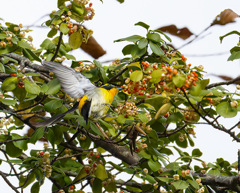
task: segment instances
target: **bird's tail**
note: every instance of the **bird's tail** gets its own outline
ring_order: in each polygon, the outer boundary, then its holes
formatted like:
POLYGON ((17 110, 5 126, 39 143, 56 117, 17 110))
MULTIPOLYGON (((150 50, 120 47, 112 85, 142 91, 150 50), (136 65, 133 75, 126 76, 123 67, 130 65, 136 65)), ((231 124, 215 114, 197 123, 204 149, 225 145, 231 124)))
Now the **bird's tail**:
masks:
POLYGON ((34 126, 37 127, 45 127, 53 124, 64 117, 67 113, 71 113, 75 111, 78 107, 78 103, 79 102, 75 103, 73 107, 67 111, 63 113, 57 115, 42 122, 35 123, 34 126))

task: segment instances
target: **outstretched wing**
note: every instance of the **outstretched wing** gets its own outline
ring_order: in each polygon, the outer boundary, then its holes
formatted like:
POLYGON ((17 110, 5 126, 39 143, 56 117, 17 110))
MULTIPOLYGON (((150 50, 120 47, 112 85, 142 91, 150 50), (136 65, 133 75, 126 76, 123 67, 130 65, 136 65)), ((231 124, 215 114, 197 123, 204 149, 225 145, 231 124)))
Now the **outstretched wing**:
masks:
POLYGON ((53 62, 45 61, 41 64, 43 64, 43 66, 54 73, 60 82, 61 85, 65 92, 70 96, 74 98, 80 98, 85 95, 87 91, 93 90, 97 87, 91 83, 90 80, 85 77, 85 76, 71 68, 64 66, 59 63, 53 62))

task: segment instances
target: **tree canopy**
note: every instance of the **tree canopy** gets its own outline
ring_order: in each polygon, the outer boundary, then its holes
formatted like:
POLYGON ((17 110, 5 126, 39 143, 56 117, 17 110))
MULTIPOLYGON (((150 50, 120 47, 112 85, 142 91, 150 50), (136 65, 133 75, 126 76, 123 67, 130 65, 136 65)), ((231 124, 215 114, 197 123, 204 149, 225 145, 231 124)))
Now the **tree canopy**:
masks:
MULTIPOLYGON (((31 192, 35 193, 39 192, 46 179, 52 182, 51 191, 59 193, 68 192, 86 192, 90 189, 93 193, 108 192, 210 192, 240 192, 239 180, 240 172, 239 160, 234 163, 230 163, 221 157, 214 163, 208 163, 201 159, 202 151, 195 147, 190 154, 185 151, 188 147, 194 147, 195 129, 196 125, 205 124, 228 135, 236 142, 240 142, 240 134, 238 130, 239 122, 232 122, 232 126, 228 128, 221 121, 221 117, 230 120, 237 115, 240 110, 240 85, 236 85, 236 92, 227 91, 226 86, 239 83, 240 77, 221 82, 210 84, 203 66, 190 64, 184 54, 171 45, 172 41, 168 33, 186 39, 193 34, 186 28, 179 29, 172 25, 153 30, 147 23, 140 21, 134 25, 145 29, 146 36, 136 34, 116 40, 114 42, 127 42, 122 51, 124 58, 115 60, 108 65, 103 65, 98 60, 88 61, 73 55, 70 51, 81 48, 96 59, 106 53, 92 36, 93 32, 84 26, 84 22, 93 19, 95 13, 91 2, 83 0, 57 0, 58 10, 52 12, 49 19, 43 25, 49 28, 49 33, 38 49, 32 45, 32 37, 26 34, 31 30, 21 25, 8 22, 0 24, 0 110, 1 114, 0 125, 0 150, 4 157, 0 162, 9 164, 10 172, 0 171, 1 176, 14 192, 23 192, 26 187, 31 186, 31 192), (53 73, 44 68, 41 64, 43 60, 65 63, 88 78, 93 83, 99 87, 107 83, 123 88, 115 97, 110 109, 104 118, 98 120, 101 131, 91 119, 87 125, 77 109, 73 114, 66 114, 63 119, 48 127, 36 127, 38 122, 65 112, 79 101, 72 98, 63 91, 58 80, 53 73), (19 180, 19 186, 14 186, 9 180, 12 175, 19 180), (43 143, 42 148, 29 148, 30 144, 35 144, 39 141, 43 143), (173 162, 169 157, 173 155, 177 158, 173 162), (67 37, 68 41, 63 41, 63 36, 67 37)), ((233 21, 239 15, 228 9, 218 15, 209 27, 216 25, 225 25, 233 21)), ((239 44, 230 49, 230 61, 240 58, 240 49, 239 44)), ((220 37, 220 41, 225 41, 229 35, 240 35, 239 31, 233 31, 220 37)))

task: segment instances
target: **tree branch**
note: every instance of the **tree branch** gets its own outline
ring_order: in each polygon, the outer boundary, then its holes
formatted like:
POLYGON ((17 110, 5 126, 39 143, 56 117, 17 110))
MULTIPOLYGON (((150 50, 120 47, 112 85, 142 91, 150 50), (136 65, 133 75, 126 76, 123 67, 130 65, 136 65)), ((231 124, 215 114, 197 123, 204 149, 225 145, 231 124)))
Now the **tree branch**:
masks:
POLYGON ((4 174, 0 171, 0 174, 4 180, 16 193, 20 193, 15 186, 14 187, 4 174))
POLYGON ((238 81, 240 81, 240 76, 237 77, 231 80, 227 81, 219 82, 207 85, 206 88, 207 89, 209 89, 215 87, 224 85, 228 85, 236 83, 238 81))

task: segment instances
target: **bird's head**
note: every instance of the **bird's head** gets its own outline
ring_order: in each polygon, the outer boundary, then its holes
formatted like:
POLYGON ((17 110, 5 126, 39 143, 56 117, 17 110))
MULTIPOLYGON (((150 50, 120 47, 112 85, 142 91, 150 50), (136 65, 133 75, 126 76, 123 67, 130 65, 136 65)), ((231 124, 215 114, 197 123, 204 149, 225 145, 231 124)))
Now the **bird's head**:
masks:
POLYGON ((106 84, 104 85, 100 88, 103 88, 107 90, 108 90, 108 92, 114 96, 118 93, 117 92, 122 88, 118 87, 117 87, 111 84, 106 84))

